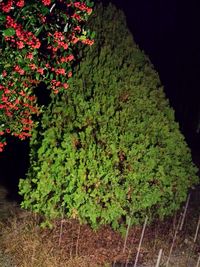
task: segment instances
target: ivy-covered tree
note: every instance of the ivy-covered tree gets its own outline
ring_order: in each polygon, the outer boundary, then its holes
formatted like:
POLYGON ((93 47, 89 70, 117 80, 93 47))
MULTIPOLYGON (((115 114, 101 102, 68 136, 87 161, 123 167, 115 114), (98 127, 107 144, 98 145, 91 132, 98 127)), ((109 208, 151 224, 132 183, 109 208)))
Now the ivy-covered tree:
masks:
POLYGON ((90 28, 96 32, 95 43, 92 47, 83 50, 83 58, 67 92, 54 98, 38 127, 34 130, 31 142, 31 166, 26 179, 20 181, 20 193, 24 198, 22 207, 41 213, 50 218, 65 216, 69 218, 76 218, 95 227, 105 224, 111 224, 115 230, 131 217, 134 224, 142 221, 146 215, 151 220, 158 217, 162 218, 173 213, 186 198, 189 188, 197 183, 196 168, 192 163, 191 154, 177 123, 174 118, 174 112, 164 94, 158 75, 145 54, 139 50, 127 28, 124 15, 112 5, 106 7, 99 5, 90 21, 90 28))

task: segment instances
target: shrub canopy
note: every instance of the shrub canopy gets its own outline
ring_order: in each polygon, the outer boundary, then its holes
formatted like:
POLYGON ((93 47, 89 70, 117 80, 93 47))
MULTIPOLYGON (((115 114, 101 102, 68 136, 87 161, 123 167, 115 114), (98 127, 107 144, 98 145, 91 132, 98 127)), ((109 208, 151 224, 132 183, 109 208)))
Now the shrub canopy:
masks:
POLYGON ((89 223, 94 227, 104 224, 110 224, 116 229, 131 216, 133 223, 140 223, 147 214, 150 220, 157 217, 162 218, 178 209, 187 196, 188 189, 197 182, 196 169, 191 160, 191 154, 177 123, 174 118, 174 112, 164 94, 158 75, 145 54, 139 50, 127 28, 123 13, 111 5, 105 7, 101 5, 96 8, 95 14, 90 21, 90 27, 96 32, 95 43, 92 47, 83 50, 83 58, 73 79, 69 90, 61 96, 56 96, 43 116, 41 122, 34 132, 31 142, 31 166, 26 180, 20 180, 20 194, 24 196, 22 207, 41 213, 50 218, 65 216, 89 223))

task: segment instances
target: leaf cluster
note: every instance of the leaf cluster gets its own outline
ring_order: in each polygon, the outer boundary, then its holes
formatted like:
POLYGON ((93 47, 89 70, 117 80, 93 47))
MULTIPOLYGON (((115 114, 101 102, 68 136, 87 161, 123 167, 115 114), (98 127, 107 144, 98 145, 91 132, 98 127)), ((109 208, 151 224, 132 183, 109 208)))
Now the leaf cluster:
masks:
POLYGON ((192 161, 190 151, 179 129, 179 125, 175 121, 174 112, 165 96, 158 76, 146 55, 138 48, 126 26, 124 15, 113 6, 104 7, 100 5, 96 9, 94 17, 90 21, 90 26, 96 33, 95 43, 92 47, 84 49, 79 68, 72 81, 71 89, 60 97, 56 96, 44 114, 40 125, 35 129, 31 142, 31 166, 26 180, 20 180, 20 192, 24 197, 22 207, 31 209, 51 218, 65 216, 89 223, 95 228, 105 224, 111 224, 114 229, 118 228, 131 217, 134 224, 139 223, 147 216, 152 220, 158 217, 161 219, 177 210, 186 198, 188 189, 198 181, 196 174, 197 170, 192 161))

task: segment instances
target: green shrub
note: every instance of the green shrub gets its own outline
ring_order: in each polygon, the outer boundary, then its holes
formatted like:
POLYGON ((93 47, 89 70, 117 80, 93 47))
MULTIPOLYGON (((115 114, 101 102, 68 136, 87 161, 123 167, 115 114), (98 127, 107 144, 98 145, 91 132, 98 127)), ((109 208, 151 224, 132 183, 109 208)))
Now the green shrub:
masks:
POLYGON ((31 166, 26 179, 20 181, 20 193, 24 198, 22 207, 41 213, 50 218, 65 216, 75 218, 90 224, 95 228, 103 224, 110 224, 116 229, 131 216, 134 224, 142 221, 146 215, 151 219, 172 214, 186 198, 188 189, 197 182, 196 169, 192 162, 190 151, 184 139, 174 118, 174 112, 165 97, 158 75, 143 52, 136 46, 126 26, 124 15, 110 4, 108 7, 99 6, 96 10, 96 16, 91 19, 91 27, 96 32, 95 43, 92 47, 83 51, 83 59, 80 63, 79 68, 71 83, 70 89, 60 97, 55 97, 45 113, 39 126, 35 129, 31 142, 31 166))

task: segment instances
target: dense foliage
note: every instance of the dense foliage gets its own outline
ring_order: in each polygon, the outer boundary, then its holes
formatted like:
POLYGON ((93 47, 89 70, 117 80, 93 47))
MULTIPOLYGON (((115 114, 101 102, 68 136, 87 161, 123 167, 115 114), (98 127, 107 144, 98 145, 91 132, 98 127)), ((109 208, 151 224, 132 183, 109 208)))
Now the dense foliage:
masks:
POLYGON ((90 21, 90 28, 96 32, 95 43, 92 47, 84 50, 83 59, 75 76, 70 90, 60 97, 55 97, 42 119, 41 124, 35 130, 31 142, 31 166, 26 180, 20 180, 20 192, 24 199, 22 207, 41 213, 50 218, 62 216, 77 218, 81 221, 90 223, 94 227, 104 224, 111 224, 113 228, 117 228, 131 216, 133 224, 143 220, 146 215, 151 219, 157 217, 162 218, 178 209, 187 196, 188 188, 197 182, 196 169, 192 163, 190 151, 184 139, 174 118, 174 113, 166 98, 158 76, 147 58, 135 44, 126 26, 124 15, 111 5, 107 7, 97 7, 96 14, 90 21))
POLYGON ((74 0, 8 0, 4 1, 0 1, 0 37, 1 41, 0 52, 0 147, 0 153, 6 144, 5 137, 8 133, 23 139, 30 136, 32 128, 34 124, 33 115, 41 112, 40 108, 37 104, 37 100, 34 94, 34 89, 41 82, 45 83, 47 87, 56 93, 69 87, 69 79, 72 75, 72 65, 76 57, 77 46, 78 42, 91 45, 93 41, 89 39, 90 33, 85 27, 85 23, 92 11, 91 7, 93 2, 89 0, 78 1, 74 0))

